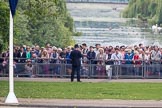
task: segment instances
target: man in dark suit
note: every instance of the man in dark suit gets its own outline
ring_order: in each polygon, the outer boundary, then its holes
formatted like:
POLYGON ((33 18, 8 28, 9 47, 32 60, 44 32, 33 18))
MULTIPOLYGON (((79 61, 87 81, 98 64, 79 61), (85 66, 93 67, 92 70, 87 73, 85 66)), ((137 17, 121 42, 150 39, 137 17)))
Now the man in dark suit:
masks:
POLYGON ((70 58, 72 61, 71 60, 72 64, 72 68, 71 77, 71 81, 72 83, 74 79, 74 75, 76 71, 77 73, 77 81, 80 82, 81 82, 80 79, 80 73, 81 61, 82 55, 80 51, 79 50, 79 46, 77 43, 74 47, 75 49, 71 52, 70 57, 70 58))
POLYGON ((22 46, 19 52, 18 51, 17 58, 19 59, 18 62, 21 63, 25 63, 26 61, 26 53, 23 48, 22 46))

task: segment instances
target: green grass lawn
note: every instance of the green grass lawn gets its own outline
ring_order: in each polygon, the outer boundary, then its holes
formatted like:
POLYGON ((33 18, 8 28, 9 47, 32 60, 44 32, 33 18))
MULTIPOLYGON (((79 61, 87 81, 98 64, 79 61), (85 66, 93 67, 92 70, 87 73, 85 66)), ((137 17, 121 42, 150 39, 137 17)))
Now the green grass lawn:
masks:
MULTIPOLYGON (((73 82, 75 83, 66 82, 68 83, 62 82, 15 82, 15 93, 18 98, 46 98, 65 99, 122 99, 141 100, 162 100, 162 83, 111 83, 107 82, 103 83, 81 83, 73 82)), ((0 97, 4 97, 7 96, 8 92, 8 82, 6 81, 0 81, 0 97)))

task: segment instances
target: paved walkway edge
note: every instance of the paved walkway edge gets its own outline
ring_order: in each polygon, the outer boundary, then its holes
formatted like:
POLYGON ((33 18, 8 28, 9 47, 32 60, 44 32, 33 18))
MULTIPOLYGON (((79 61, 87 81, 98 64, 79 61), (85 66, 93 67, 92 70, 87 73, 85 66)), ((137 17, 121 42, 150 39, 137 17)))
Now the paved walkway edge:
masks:
MULTIPOLYGON (((161 108, 162 106, 162 101, 150 100, 122 100, 110 99, 94 100, 85 100, 69 99, 27 99, 19 98, 19 104, 15 104, 9 105, 10 106, 27 107, 84 107, 82 108, 87 107, 104 108, 110 107, 117 108, 128 108, 141 107, 150 108, 157 107, 161 108)), ((8 105, 9 104, 5 104, 4 101, 5 100, 4 98, 0 98, 0 106, 8 106, 8 105)))

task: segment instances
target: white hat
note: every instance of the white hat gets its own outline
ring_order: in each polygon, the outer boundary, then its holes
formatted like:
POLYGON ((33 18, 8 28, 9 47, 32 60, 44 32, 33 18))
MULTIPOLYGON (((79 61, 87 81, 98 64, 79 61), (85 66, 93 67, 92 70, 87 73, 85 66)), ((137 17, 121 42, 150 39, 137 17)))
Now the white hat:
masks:
POLYGON ((57 47, 53 46, 52 48, 53 50, 57 50, 57 47))
POLYGON ((130 50, 129 48, 128 53, 131 53, 131 49, 130 50))
POLYGON ((60 48, 58 48, 58 51, 62 51, 62 49, 60 48))
POLYGON ((24 48, 26 48, 26 45, 23 45, 24 48))
POLYGON ((131 49, 125 49, 126 52, 130 50, 131 49))

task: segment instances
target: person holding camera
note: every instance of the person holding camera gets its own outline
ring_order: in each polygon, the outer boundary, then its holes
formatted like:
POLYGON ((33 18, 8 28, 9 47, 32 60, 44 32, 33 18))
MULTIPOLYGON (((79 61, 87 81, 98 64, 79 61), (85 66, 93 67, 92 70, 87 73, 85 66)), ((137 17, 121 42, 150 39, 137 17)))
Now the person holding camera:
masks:
POLYGON ((26 74, 30 77, 34 76, 33 75, 33 67, 32 63, 30 59, 28 59, 26 64, 25 67, 25 74, 26 74))

